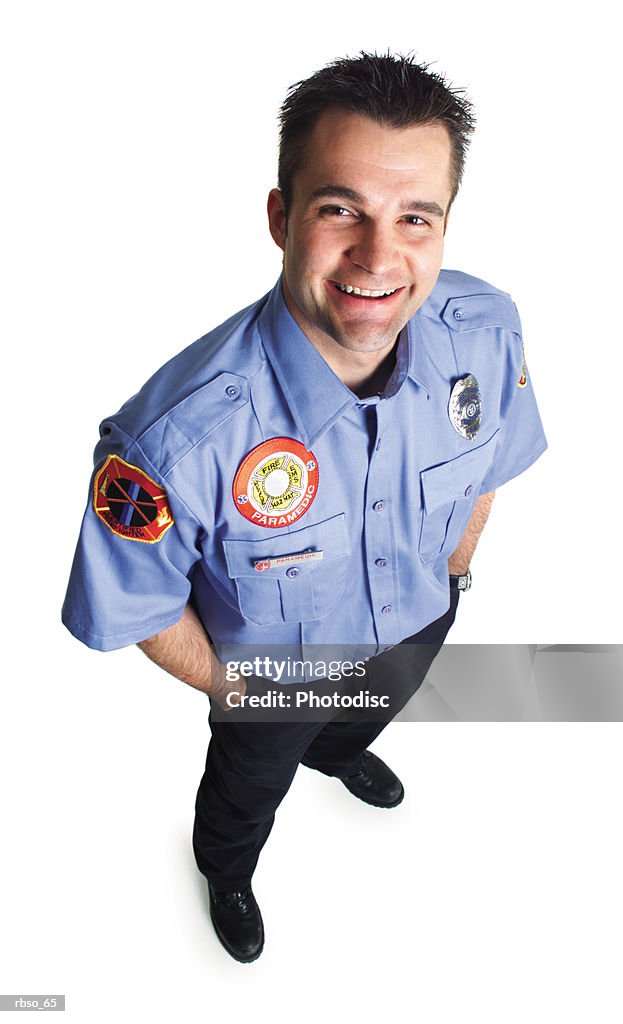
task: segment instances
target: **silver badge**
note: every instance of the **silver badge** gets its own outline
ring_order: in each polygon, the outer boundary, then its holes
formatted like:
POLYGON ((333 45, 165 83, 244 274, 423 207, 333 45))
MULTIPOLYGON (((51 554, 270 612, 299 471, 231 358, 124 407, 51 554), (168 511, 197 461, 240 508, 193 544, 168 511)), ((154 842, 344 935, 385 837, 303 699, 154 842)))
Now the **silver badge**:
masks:
POLYGON ((457 381, 452 390, 448 410, 450 420, 455 430, 464 438, 473 441, 480 427, 481 413, 481 402, 478 381, 472 373, 457 381))

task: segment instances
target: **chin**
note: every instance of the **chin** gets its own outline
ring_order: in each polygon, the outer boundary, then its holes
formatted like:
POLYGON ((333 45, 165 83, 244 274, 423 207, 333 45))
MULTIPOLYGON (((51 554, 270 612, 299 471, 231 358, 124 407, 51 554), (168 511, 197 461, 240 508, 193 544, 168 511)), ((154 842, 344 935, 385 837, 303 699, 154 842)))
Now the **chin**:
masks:
POLYGON ((386 336, 377 339, 367 336, 359 338, 340 336, 333 337, 336 343, 346 350, 354 352, 368 352, 370 353, 386 349, 393 345, 397 337, 400 332, 400 328, 386 336))

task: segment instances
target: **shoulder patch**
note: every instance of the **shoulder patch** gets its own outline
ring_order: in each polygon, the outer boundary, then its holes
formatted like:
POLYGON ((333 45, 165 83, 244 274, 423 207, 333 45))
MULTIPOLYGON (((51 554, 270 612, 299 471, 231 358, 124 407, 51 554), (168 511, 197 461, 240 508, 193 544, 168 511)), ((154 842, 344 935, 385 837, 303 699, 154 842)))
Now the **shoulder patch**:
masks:
POLYGON ((110 455, 96 477, 94 487, 94 510, 103 523, 115 534, 126 539, 156 544, 174 522, 169 506, 166 491, 143 471, 114 455, 110 455))

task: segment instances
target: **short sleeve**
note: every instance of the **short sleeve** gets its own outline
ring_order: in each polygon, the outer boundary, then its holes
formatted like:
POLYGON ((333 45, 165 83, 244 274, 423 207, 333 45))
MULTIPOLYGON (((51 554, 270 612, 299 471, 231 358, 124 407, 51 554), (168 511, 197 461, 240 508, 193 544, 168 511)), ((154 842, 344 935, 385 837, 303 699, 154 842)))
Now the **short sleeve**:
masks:
POLYGON ((504 376, 500 393, 500 406, 499 413, 500 431, 493 461, 480 487, 480 495, 496 489, 525 470, 548 448, 530 376, 524 361, 521 339, 515 334, 509 334, 506 362, 503 371, 504 376))
POLYGON ((91 648, 104 651, 120 648, 148 638, 176 623, 182 615, 190 594, 189 572, 201 555, 199 542, 201 527, 196 518, 148 460, 137 442, 123 433, 115 424, 107 421, 94 456, 95 468, 62 613, 62 621, 73 635, 91 648))

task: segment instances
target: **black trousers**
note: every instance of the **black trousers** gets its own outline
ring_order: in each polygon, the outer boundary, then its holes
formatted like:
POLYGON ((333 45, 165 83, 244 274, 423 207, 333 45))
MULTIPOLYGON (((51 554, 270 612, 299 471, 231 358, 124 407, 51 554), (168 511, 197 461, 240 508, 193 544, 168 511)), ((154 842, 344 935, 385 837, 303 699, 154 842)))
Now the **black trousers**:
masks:
MULTIPOLYGON (((212 736, 208 750, 205 770, 197 793, 193 845, 198 868, 218 890, 235 891, 245 888, 250 882, 260 854, 272 828, 276 810, 286 794, 301 763, 326 775, 344 778, 361 770, 363 753, 421 685, 455 618, 459 592, 453 591, 450 607, 446 613, 419 633, 367 662, 365 678, 357 678, 356 687, 372 694, 388 696, 390 707, 379 710, 330 707, 310 720, 283 720, 273 714, 266 720, 248 720, 234 712, 217 714, 213 706, 210 718, 212 736)), ((335 692, 335 684, 317 687, 318 692, 335 692)))

